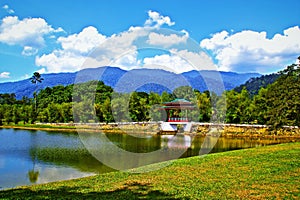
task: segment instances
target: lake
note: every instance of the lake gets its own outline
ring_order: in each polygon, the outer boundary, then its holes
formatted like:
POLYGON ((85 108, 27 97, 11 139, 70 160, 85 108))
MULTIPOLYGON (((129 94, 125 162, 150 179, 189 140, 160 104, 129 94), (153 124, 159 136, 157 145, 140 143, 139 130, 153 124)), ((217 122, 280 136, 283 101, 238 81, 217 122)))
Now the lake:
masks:
POLYGON ((141 137, 135 137, 125 134, 110 134, 99 136, 102 133, 93 133, 79 134, 75 132, 58 132, 36 131, 13 129, 0 129, 0 189, 12 188, 17 186, 44 183, 61 180, 65 180, 114 171, 117 167, 110 168, 116 163, 108 163, 110 167, 106 166, 108 160, 113 161, 115 156, 118 165, 127 168, 139 166, 172 159, 188 157, 206 153, 213 153, 260 146, 290 142, 296 140, 287 138, 265 138, 261 139, 257 138, 228 138, 222 137, 218 138, 212 137, 195 136, 195 137, 183 135, 178 136, 166 135, 144 135, 141 137), (135 157, 130 157, 122 156, 124 152, 135 157), (119 148, 115 152, 110 144, 119 148), (151 158, 147 158, 147 154, 151 154, 155 152, 151 158), (100 137, 105 136, 105 140, 100 137), (97 148, 97 152, 93 150, 97 148))

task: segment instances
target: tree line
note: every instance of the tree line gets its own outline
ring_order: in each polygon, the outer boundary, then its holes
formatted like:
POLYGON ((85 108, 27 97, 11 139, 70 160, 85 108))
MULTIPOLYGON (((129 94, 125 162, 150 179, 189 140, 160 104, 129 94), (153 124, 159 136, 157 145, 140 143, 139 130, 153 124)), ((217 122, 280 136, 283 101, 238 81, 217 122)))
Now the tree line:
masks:
MULTIPOLYGON (((133 92, 129 94, 115 93, 111 87, 106 85, 101 81, 92 81, 75 85, 48 87, 34 94, 34 98, 23 97, 21 100, 17 100, 14 94, 0 94, 0 124, 10 124, 44 122, 61 122, 65 123, 74 121, 79 122, 96 122, 98 121, 107 123, 117 121, 158 121, 166 119, 166 115, 160 107, 163 102, 168 102, 178 98, 183 98, 194 103, 197 109, 189 113, 192 117, 193 121, 208 122, 214 116, 224 119, 226 123, 266 124, 276 128, 286 125, 295 126, 299 126, 300 118, 300 66, 293 64, 282 71, 278 73, 278 77, 275 82, 259 89, 258 93, 254 95, 250 92, 245 87, 239 91, 232 90, 224 92, 221 96, 207 91, 201 92, 188 86, 183 86, 176 89, 171 93, 163 92, 161 95, 153 92, 148 93, 142 92, 133 92)), ((38 79, 31 79, 35 85, 42 80, 39 75, 38 79)))

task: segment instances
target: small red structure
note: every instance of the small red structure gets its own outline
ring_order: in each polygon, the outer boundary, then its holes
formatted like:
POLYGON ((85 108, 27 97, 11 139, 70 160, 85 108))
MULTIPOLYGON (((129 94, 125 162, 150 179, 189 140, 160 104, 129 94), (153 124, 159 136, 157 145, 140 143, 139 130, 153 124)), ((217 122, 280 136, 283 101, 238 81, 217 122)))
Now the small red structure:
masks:
POLYGON ((161 109, 163 109, 165 110, 167 114, 167 118, 166 121, 169 122, 189 122, 190 120, 190 118, 188 116, 188 110, 193 110, 195 107, 192 103, 184 99, 175 99, 174 101, 168 102, 163 103, 163 105, 161 109))

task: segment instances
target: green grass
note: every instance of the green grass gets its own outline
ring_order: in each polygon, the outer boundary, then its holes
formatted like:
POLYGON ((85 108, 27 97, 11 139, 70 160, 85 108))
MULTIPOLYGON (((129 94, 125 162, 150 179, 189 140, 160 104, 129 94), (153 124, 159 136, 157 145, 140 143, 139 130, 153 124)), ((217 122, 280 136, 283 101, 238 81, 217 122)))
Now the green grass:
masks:
POLYGON ((11 126, 16 127, 18 127, 23 128, 21 127, 30 128, 44 128, 49 129, 47 128, 52 129, 52 128, 59 129, 76 129, 76 127, 74 126, 64 126, 48 125, 32 124, 15 124, 11 126))
POLYGON ((20 188, 0 192, 0 199, 300 199, 300 143, 290 143, 278 145, 213 154, 202 157, 194 157, 177 160, 167 167, 159 170, 147 173, 135 174, 123 172, 115 172, 78 179, 20 188))

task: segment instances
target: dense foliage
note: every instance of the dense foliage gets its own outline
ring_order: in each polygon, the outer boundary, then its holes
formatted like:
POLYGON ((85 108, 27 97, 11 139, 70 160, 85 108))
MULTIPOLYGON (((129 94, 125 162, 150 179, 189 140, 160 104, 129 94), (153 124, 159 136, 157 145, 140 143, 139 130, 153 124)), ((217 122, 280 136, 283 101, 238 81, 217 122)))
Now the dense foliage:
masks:
POLYGON ((274 74, 262 75, 261 77, 257 77, 251 78, 247 81, 245 81, 247 82, 233 89, 236 90, 234 91, 241 92, 243 88, 246 88, 250 95, 251 96, 257 95, 260 89, 263 88, 264 88, 273 83, 280 77, 280 73, 272 73, 274 74))
MULTIPOLYGON (((75 85, 49 87, 40 91, 31 99, 25 97, 21 100, 17 100, 14 94, 0 94, 0 124, 12 124, 42 122, 92 122, 150 121, 158 121, 166 119, 166 115, 160 108, 162 103, 174 100, 176 98, 184 98, 192 102, 197 106, 197 110, 190 113, 195 121, 208 122, 212 116, 216 116, 220 110, 226 110, 226 116, 218 116, 224 118, 227 123, 244 123, 267 124, 271 125, 276 128, 286 125, 296 126, 300 125, 300 66, 293 64, 283 71, 279 72, 275 82, 259 89, 257 94, 251 94, 245 86, 240 92, 234 90, 226 91, 220 97, 207 91, 202 93, 188 86, 182 86, 174 90, 172 94, 164 92, 160 95, 153 92, 147 93, 143 92, 121 93, 115 93, 111 87, 106 85, 102 81, 98 82, 92 81, 75 85), (215 109, 212 109, 212 105, 215 105, 215 109)), ((257 81, 252 80, 247 83, 248 85, 257 81)))

